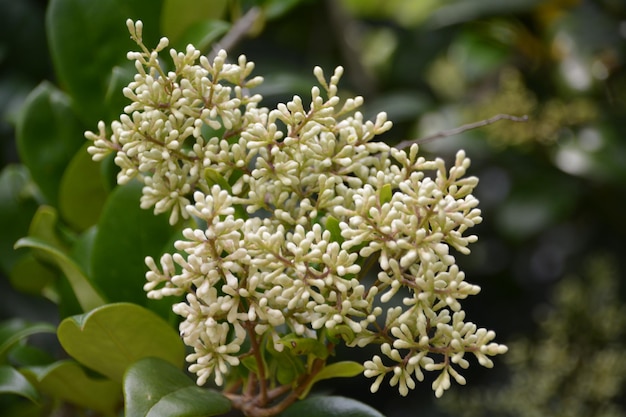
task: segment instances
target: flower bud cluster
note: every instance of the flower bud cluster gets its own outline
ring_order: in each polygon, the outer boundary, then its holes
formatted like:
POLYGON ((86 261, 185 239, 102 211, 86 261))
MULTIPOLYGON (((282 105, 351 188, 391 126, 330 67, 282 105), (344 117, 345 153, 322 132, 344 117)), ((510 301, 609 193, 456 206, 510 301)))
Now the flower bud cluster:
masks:
POLYGON ((327 82, 320 67, 313 71, 320 85, 312 88, 309 106, 298 96, 272 110, 258 107, 261 97, 247 92, 262 80, 258 77, 248 79, 254 66, 241 56, 235 64, 228 64, 224 50, 211 63, 190 45, 184 53, 169 51, 174 68, 166 73, 157 57, 168 41, 164 38, 153 52, 141 42, 141 22, 128 21, 129 31, 142 50, 127 55, 136 62, 137 75, 123 92, 131 101, 108 135, 101 121, 98 134, 89 132, 85 135, 95 143, 88 149, 96 161, 115 151, 121 185, 135 177, 144 183, 141 207, 169 213, 171 224, 189 218, 182 238, 175 243, 176 252, 163 255, 158 262, 148 256, 145 290, 152 299, 175 295, 184 298, 172 308, 183 319, 179 329, 184 342, 195 350, 187 358, 201 386, 210 378, 221 386, 232 367, 238 367, 249 352, 250 341, 268 341, 275 352, 283 351, 285 337, 293 336, 314 339, 329 346, 340 340, 353 347, 380 345, 380 353, 364 364, 365 376, 375 378, 371 391, 376 391, 387 373, 403 396, 424 378, 422 370, 440 373, 432 386, 438 397, 450 386, 451 377, 459 383, 466 382, 456 369, 469 367, 465 354, 471 352, 482 366, 492 367, 490 356, 506 352, 506 347, 493 342, 495 334, 466 321, 460 301, 479 292, 478 286, 467 283, 449 248, 464 255, 476 237, 465 232, 482 220, 472 193, 478 179, 465 176, 470 162, 463 151, 458 152, 453 166, 447 170, 443 159, 425 160, 415 144, 406 152, 372 140, 392 126, 383 112, 370 122, 357 110, 363 98, 340 99, 337 87, 343 71, 339 66, 327 82), (366 275, 373 260, 380 270, 371 283, 366 275))

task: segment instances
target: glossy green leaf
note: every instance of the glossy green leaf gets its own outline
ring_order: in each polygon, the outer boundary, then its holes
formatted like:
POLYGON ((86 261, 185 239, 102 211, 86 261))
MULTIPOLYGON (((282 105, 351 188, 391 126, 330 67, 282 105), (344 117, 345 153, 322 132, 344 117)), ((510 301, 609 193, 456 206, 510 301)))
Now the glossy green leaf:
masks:
POLYGON ((279 415, 281 417, 384 417, 381 413, 368 405, 353 399, 337 396, 313 396, 302 401, 296 402, 279 415))
POLYGON ((326 365, 319 373, 317 373, 311 381, 310 384, 301 395, 300 398, 305 398, 314 384, 319 381, 327 379, 342 377, 353 377, 358 375, 363 372, 364 368, 362 364, 354 361, 341 361, 326 365))
POLYGON ((70 258, 63 252, 38 238, 27 237, 21 239, 16 242, 15 248, 27 247, 39 250, 49 255, 51 260, 59 267, 67 278, 81 307, 85 312, 105 304, 105 300, 84 274, 80 267, 70 258))
POLYGON ((157 358, 145 358, 130 366, 124 377, 125 415, 136 417, 189 417, 210 416, 223 414, 229 411, 231 407, 230 400, 215 391, 200 388, 185 373, 168 362, 157 358))
POLYGON ((9 273, 24 251, 17 252, 13 250, 14 242, 26 235, 32 218, 37 208, 36 192, 27 169, 22 165, 9 165, 4 168, 0 174, 0 230, 3 230, 0 234, 0 269, 6 273, 9 273))
POLYGON ((21 319, 11 319, 0 324, 0 357, 4 357, 9 349, 15 344, 24 339, 35 334, 46 333, 55 333, 56 329, 53 325, 46 323, 31 323, 21 319))
POLYGON ((26 398, 34 402, 39 402, 39 394, 35 388, 22 374, 12 367, 4 365, 0 367, 0 394, 15 394, 26 398))
POLYGON ((83 146, 74 156, 62 177, 59 192, 59 211, 64 220, 75 229, 81 231, 97 223, 100 214, 107 196, 103 181, 101 177, 99 164, 93 161, 86 148, 92 144, 86 142, 83 146))
POLYGON ((169 225, 167 214, 155 216, 151 210, 140 209, 141 183, 132 182, 123 186, 118 187, 109 195, 98 224, 98 232, 93 243, 93 249, 91 262, 92 280, 111 302, 126 301, 149 307, 164 317, 169 316, 173 298, 158 300, 149 300, 143 288, 147 268, 144 260, 146 256, 159 257, 177 229, 169 225))
POLYGON ((120 108, 110 109, 102 105, 115 66, 132 66, 126 58, 126 52, 136 47, 130 37, 125 23, 127 18, 143 20, 144 25, 143 38, 148 48, 154 47, 159 40, 159 23, 162 4, 162 0, 97 0, 52 0, 47 10, 46 23, 51 55, 59 81, 79 105, 76 110, 85 122, 95 125, 99 119, 110 120, 119 115, 120 108))
POLYGON ((70 99, 66 94, 47 82, 43 82, 33 90, 26 100, 22 113, 17 125, 17 145, 21 160, 28 168, 32 177, 50 205, 56 206, 58 201, 59 184, 66 168, 73 156, 84 143, 83 128, 71 107, 70 99))
POLYGON ((70 317, 62 321, 57 330, 59 340, 63 347, 71 356, 84 365, 108 377, 114 381, 121 383, 123 375, 128 366, 140 359, 147 357, 159 357, 177 366, 181 366, 184 358, 184 347, 177 332, 166 322, 154 313, 138 305, 129 303, 119 303, 102 306, 86 314, 70 317))
POLYGON ((90 409, 112 416, 121 399, 121 388, 119 384, 105 379, 88 376, 80 365, 73 361, 66 360, 54 363, 48 366, 23 368, 23 373, 43 392, 54 398, 60 399, 82 407, 90 409))
MULTIPOLYGON (((161 16, 161 30, 164 36, 168 37, 176 47, 183 46, 179 41, 193 25, 209 19, 214 20, 222 18, 226 10, 228 0, 164 0, 163 5, 163 10, 161 16)), ((198 46, 194 43, 197 48, 198 46)))

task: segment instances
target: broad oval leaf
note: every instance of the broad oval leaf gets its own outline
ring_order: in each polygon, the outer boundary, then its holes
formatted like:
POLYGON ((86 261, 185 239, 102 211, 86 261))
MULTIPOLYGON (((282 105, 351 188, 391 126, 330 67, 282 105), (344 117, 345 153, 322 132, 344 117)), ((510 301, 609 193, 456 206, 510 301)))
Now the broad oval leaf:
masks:
POLYGON ((39 394, 33 385, 17 370, 10 366, 0 366, 0 394, 15 394, 26 398, 33 402, 39 402, 39 394))
POLYGON ((124 377, 124 388, 125 412, 127 416, 140 417, 183 417, 210 416, 223 414, 229 411, 231 407, 230 400, 215 391, 199 388, 185 373, 168 362, 157 358, 145 358, 130 366, 124 377))
POLYGON ((313 396, 302 401, 296 402, 279 415, 281 417, 385 417, 381 413, 368 405, 353 399, 339 396, 313 396))
POLYGON ((43 392, 54 398, 60 399, 76 405, 100 412, 107 415, 113 415, 121 400, 121 392, 120 385, 109 380, 90 377, 85 372, 76 362, 67 360, 57 362, 49 366, 24 368, 23 373, 43 392))
POLYGON ((57 330, 59 341, 68 354, 84 365, 108 377, 115 382, 121 383, 124 372, 132 364, 138 360, 147 357, 158 357, 177 366, 182 366, 184 358, 184 346, 177 332, 166 322, 154 313, 138 305, 129 303, 117 303, 103 306, 85 314, 67 318, 61 322, 57 330))

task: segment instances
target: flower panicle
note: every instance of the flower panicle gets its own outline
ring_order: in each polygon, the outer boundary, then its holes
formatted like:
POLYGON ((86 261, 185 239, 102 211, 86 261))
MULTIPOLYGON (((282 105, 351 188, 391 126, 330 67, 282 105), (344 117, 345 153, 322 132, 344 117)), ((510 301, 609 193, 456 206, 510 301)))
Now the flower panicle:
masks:
POLYGON ((429 372, 439 372, 432 388, 438 397, 454 382, 466 383, 458 370, 469 367, 468 353, 484 366, 494 366, 490 357, 506 352, 506 347, 493 342, 495 334, 466 321, 461 301, 481 290, 468 282, 456 263, 455 253, 467 254, 476 237, 466 231, 482 221, 476 198, 471 193, 479 180, 466 174, 471 162, 461 150, 449 170, 442 159, 425 160, 416 144, 405 152, 374 139, 392 127, 384 112, 369 122, 359 110, 363 97, 340 99, 337 87, 344 69, 338 67, 328 80, 319 66, 312 71, 319 85, 312 88, 310 105, 297 96, 272 110, 258 106, 262 98, 248 91, 263 80, 252 76, 254 65, 243 56, 231 64, 225 50, 218 53, 212 63, 191 45, 181 52, 170 50, 173 67, 167 70, 158 58, 169 42, 162 39, 153 51, 143 46, 141 22, 128 21, 129 32, 141 51, 128 53, 138 72, 123 92, 131 102, 109 129, 100 121, 97 131, 84 134, 92 143, 88 151, 96 161, 114 153, 120 185, 135 179, 144 183, 140 207, 170 215, 170 223, 187 222, 180 239, 174 243, 175 252, 162 255, 158 261, 148 256, 145 290, 149 298, 179 297, 172 310, 182 317, 180 335, 193 352, 186 358, 200 385, 211 379, 218 385, 226 384, 232 367, 244 366, 253 371, 248 358, 258 357, 261 343, 268 343, 262 351, 295 355, 311 355, 316 361, 325 360, 337 342, 353 347, 378 345, 381 351, 363 364, 365 377, 375 378, 371 388, 374 393, 387 375, 404 396, 429 372), (372 282, 364 279, 371 265, 367 259, 377 259, 379 270, 372 282))

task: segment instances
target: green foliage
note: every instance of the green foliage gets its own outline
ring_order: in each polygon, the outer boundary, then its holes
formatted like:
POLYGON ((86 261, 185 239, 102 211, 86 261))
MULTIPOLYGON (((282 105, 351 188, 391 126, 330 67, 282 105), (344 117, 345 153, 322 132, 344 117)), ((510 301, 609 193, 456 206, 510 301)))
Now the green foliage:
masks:
MULTIPOLYGON (((0 414, 32 417, 63 414, 114 416, 218 415, 227 412, 231 402, 217 392, 199 387, 180 369, 184 355, 168 300, 146 300, 144 256, 158 257, 180 238, 181 229, 139 207, 141 185, 135 182, 117 188, 113 159, 94 164, 86 152, 83 131, 93 129, 98 120, 116 120, 128 102, 121 93, 136 71, 125 54, 134 47, 124 23, 128 17, 145 22, 144 43, 153 46, 165 34, 180 51, 190 42, 207 54, 223 35, 237 33, 231 56, 243 51, 267 78, 258 91, 271 103, 310 93, 310 66, 346 65, 345 92, 366 95, 365 118, 385 109, 396 127, 382 138, 389 144, 504 113, 531 116, 526 124, 502 123, 425 144, 420 149, 453 159, 452 151, 464 146, 481 181, 477 191, 485 217, 473 255, 464 262, 465 273, 487 289, 473 308, 495 328, 509 334, 530 331, 527 318, 548 295, 563 272, 575 269, 591 248, 621 254, 626 226, 619 203, 624 197, 624 102, 620 97, 626 83, 623 49, 625 6, 616 1, 478 1, 348 0, 324 2, 289 0, 178 1, 50 0, 44 9, 42 1, 4 2, 1 36, 0 108, 3 164, 0 180, 0 267, 3 277, 0 304, 0 414), (241 30, 236 23, 255 6, 260 11, 253 23, 241 30), (16 125, 16 155, 10 145, 14 138, 7 122, 16 125), (120 341, 134 349, 120 352, 120 341), (31 322, 13 316, 35 317, 31 322)), ((537 338, 519 337, 509 355, 511 384, 500 390, 457 399, 466 413, 524 415, 537 411, 547 415, 623 415, 623 300, 602 264, 595 264, 586 281, 563 280, 551 302, 556 308, 538 324, 537 338)), ((243 357, 242 378, 262 371, 275 376, 275 385, 294 385, 326 355, 333 359, 307 382, 301 395, 332 390, 355 395, 349 384, 325 379, 358 375, 364 356, 320 349, 316 341, 294 340, 280 352, 266 339, 260 348, 263 358, 243 357)), ((380 416, 366 405, 343 397, 311 396, 290 406, 282 415, 380 416)), ((361 399, 390 414, 435 414, 426 395, 403 402, 386 392, 379 396, 363 395, 361 399)), ((331 233, 330 241, 344 244, 339 218, 321 210, 311 221, 331 233)), ((203 172, 207 183, 231 191, 245 171, 235 171, 229 176, 214 170, 203 172)), ((325 343, 354 342, 355 332, 341 324, 325 332, 325 343)), ((388 184, 379 188, 376 198, 381 205, 392 201, 395 190, 388 184)), ((237 218, 248 216, 241 204, 233 205, 237 218)), ((468 381, 480 384, 483 374, 467 374, 468 381)), ((362 259, 362 270, 370 270, 375 258, 362 259)))
POLYGON ((182 417, 201 416, 210 416, 224 414, 230 410, 231 406, 228 399, 215 391, 207 390, 200 388, 184 373, 179 368, 164 360, 155 358, 147 358, 138 361, 129 367, 124 377, 124 387, 125 409, 126 415, 131 416, 161 417, 178 416, 182 417))
POLYGON ((122 377, 128 366, 145 357, 154 357, 161 358, 177 366, 181 366, 184 355, 184 348, 177 334, 168 324, 153 313, 136 304, 126 303, 113 303, 97 308, 86 314, 66 318, 60 324, 57 330, 57 336, 65 351, 82 364, 118 383, 122 383, 122 377))

